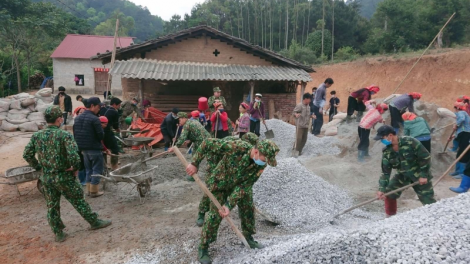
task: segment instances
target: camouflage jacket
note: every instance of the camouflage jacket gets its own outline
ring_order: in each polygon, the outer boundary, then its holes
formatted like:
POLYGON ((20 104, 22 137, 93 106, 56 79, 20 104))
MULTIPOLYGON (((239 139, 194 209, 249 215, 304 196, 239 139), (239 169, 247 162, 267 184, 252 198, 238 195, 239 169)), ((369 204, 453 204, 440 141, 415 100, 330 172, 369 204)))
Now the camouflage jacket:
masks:
POLYGON ((241 140, 220 140, 211 138, 204 141, 198 149, 193 155, 192 164, 198 166, 204 158, 210 158, 213 156, 222 156, 221 160, 211 172, 206 179, 206 183, 210 192, 225 192, 229 194, 225 205, 230 209, 235 207, 240 198, 246 193, 252 191, 252 187, 259 178, 266 166, 260 166, 254 163, 253 159, 250 158, 250 152, 253 147, 251 144, 241 140))
POLYGON ((129 101, 126 101, 121 104, 122 114, 122 118, 124 119, 129 116, 134 112, 136 113, 138 117, 143 119, 144 117, 138 107, 134 105, 129 101))
POLYGON ((194 143, 193 150, 196 150, 202 143, 205 139, 210 138, 210 134, 209 133, 201 124, 198 120, 187 120, 184 126, 183 125, 183 130, 177 142, 176 141, 176 146, 179 147, 186 141, 184 140, 189 140, 194 143))
POLYGON ((392 145, 385 147, 383 151, 382 164, 382 174, 379 181, 379 191, 384 192, 389 183, 389 180, 391 175, 392 169, 396 169, 398 173, 410 178, 414 182, 418 180, 418 178, 425 178, 429 179, 433 177, 430 173, 431 162, 431 158, 429 153, 423 145, 417 139, 410 137, 399 137, 399 151, 395 152, 392 147, 392 145))
POLYGON ((73 177, 73 171, 65 171, 71 167, 78 169, 80 166, 80 159, 77 145, 72 135, 68 132, 59 129, 55 126, 48 126, 47 128, 33 134, 30 141, 25 148, 23 155, 23 158, 34 168, 43 170, 43 174, 40 179, 44 182, 59 182, 70 177, 73 177), (37 153, 38 159, 35 156, 37 153))
POLYGON ((214 104, 215 100, 221 100, 219 101, 223 104, 224 108, 228 105, 227 104, 225 98, 222 96, 221 96, 217 98, 214 96, 212 96, 208 99, 208 103, 209 107, 211 113, 215 111, 213 104, 214 104))

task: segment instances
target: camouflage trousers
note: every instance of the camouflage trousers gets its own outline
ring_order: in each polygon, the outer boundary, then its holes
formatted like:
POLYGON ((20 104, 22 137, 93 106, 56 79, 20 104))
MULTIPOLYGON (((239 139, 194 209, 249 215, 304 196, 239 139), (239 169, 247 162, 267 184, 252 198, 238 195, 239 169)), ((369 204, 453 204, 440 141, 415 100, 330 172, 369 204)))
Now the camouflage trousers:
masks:
POLYGON ((43 182, 44 190, 44 195, 48 209, 47 218, 53 232, 56 234, 60 233, 65 227, 61 219, 60 212, 60 200, 61 196, 64 196, 87 222, 91 224, 95 223, 97 219, 97 214, 93 212, 89 204, 84 199, 84 194, 81 186, 75 178, 70 177, 70 179, 64 179, 59 182, 43 182))
MULTIPOLYGON (((252 192, 248 192, 238 201, 238 205, 239 215, 241 222, 242 232, 245 237, 251 236, 256 233, 255 226, 254 208, 252 192)), ((210 244, 216 241, 218 232, 218 229, 222 219, 216 206, 212 203, 210 203, 210 209, 208 214, 206 217, 202 230, 200 245, 200 248, 208 248, 210 244)), ((226 199, 231 194, 228 192, 224 193, 220 192, 214 192, 213 194, 221 205, 225 204, 226 199)))
MULTIPOLYGON (((211 202, 209 198, 205 193, 199 204, 199 213, 206 213, 209 211, 211 202)), ((210 157, 208 158, 207 159, 207 177, 210 177, 210 172, 217 166, 219 159, 218 161, 218 157, 210 157)))
MULTIPOLYGON (((435 203, 436 201, 434 197, 434 192, 431 180, 428 180, 428 183, 423 185, 418 185, 412 186, 417 195, 419 199, 423 205, 435 203)), ((399 188, 412 183, 415 182, 402 174, 396 174, 390 181, 387 187, 386 192, 392 191, 399 188)), ((397 199, 401 196, 402 192, 400 192, 387 196, 393 199, 397 199)))

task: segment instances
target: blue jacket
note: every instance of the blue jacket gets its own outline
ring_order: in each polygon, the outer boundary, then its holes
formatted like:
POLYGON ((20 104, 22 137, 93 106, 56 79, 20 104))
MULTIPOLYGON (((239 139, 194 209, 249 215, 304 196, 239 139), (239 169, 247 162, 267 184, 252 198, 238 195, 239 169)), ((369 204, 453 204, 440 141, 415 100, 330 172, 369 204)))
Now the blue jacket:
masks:
POLYGON ((460 134, 462 132, 470 132, 470 116, 464 111, 458 111, 456 114, 456 122, 457 126, 456 135, 460 134))
POLYGON ((104 132, 99 119, 94 113, 89 110, 85 110, 83 113, 75 118, 73 128, 74 137, 80 151, 87 150, 102 150, 102 144, 101 142, 104 136, 104 132))

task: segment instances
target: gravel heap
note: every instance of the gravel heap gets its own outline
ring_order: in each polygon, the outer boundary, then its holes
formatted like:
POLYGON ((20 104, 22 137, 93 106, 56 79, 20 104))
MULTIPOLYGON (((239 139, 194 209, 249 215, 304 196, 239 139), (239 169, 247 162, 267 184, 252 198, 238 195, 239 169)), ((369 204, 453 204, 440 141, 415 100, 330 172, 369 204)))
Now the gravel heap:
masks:
POLYGON ((277 167, 267 167, 260 178, 254 186, 254 201, 257 207, 270 216, 284 227, 296 227, 309 230, 316 229, 328 223, 332 216, 340 211, 352 206, 352 200, 345 191, 329 183, 311 172, 307 169, 294 158, 279 160, 277 167))
MULTIPOLYGON (((280 152, 277 156, 278 159, 282 159, 291 157, 293 145, 296 137, 296 126, 292 125, 281 120, 275 119, 265 120, 269 129, 273 130, 275 137, 273 140, 278 146, 280 148, 280 152)), ((324 137, 320 138, 314 136, 309 132, 307 142, 302 152, 302 155, 298 157, 300 160, 307 159, 310 157, 320 155, 320 154, 327 155, 336 155, 340 153, 340 149, 333 144, 337 142, 335 137, 324 137)), ((264 134, 266 131, 265 127, 262 124, 260 134, 261 139, 265 139, 264 134)))
POLYGON ((320 232, 287 237, 283 236, 274 238, 269 241, 260 241, 269 246, 261 250, 252 251, 244 250, 243 254, 238 254, 231 256, 218 256, 217 263, 470 263, 470 215, 467 210, 470 203, 470 192, 455 197, 443 200, 431 205, 404 212, 390 218, 365 225, 360 228, 346 231, 328 232, 320 232))

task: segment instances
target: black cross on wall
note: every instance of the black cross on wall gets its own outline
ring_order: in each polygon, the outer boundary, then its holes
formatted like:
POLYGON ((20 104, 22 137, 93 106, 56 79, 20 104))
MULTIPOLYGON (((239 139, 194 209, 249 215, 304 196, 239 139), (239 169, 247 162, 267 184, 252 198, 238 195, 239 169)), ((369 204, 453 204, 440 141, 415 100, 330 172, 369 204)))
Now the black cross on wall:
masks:
POLYGON ((217 58, 218 54, 220 54, 220 53, 216 48, 215 51, 213 53, 217 58))

